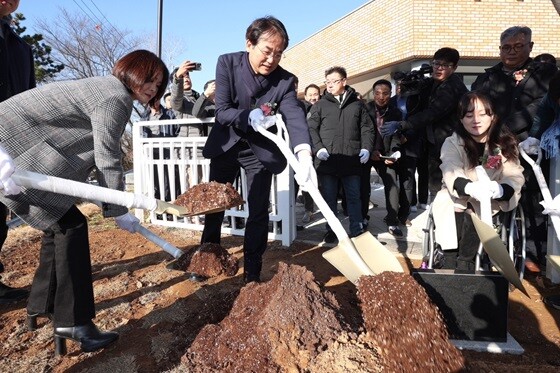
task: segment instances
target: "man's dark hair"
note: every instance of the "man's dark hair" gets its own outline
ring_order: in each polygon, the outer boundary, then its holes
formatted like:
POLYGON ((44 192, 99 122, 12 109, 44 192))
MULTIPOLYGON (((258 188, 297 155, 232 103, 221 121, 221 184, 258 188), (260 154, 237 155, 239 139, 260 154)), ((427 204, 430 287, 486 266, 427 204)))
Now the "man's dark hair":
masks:
POLYGON ((207 81, 204 86, 203 89, 204 90, 206 90, 211 83, 215 82, 215 80, 213 79, 208 81, 207 81))
POLYGON ((526 36, 527 42, 531 42, 532 36, 532 31, 529 27, 525 26, 513 26, 503 31, 500 36, 500 44, 502 44, 505 40, 518 35, 522 34, 526 36))
POLYGON ((340 66, 334 66, 329 68, 325 71, 325 77, 333 73, 337 73, 344 79, 348 78, 347 77, 347 74, 346 69, 340 66))
POLYGON ((441 48, 435 52, 434 56, 434 60, 442 60, 451 63, 456 66, 458 64, 460 57, 459 53, 456 49, 447 47, 443 47, 445 48, 441 48))
POLYGON ((381 85, 387 85, 391 90, 392 88, 392 83, 389 81, 385 79, 380 79, 375 82, 372 87, 372 90, 375 90, 376 86, 381 85))
POLYGON ((320 95, 320 87, 315 84, 311 84, 307 86, 304 90, 304 95, 306 95, 309 88, 316 88, 320 95))
POLYGON ((272 35, 276 35, 280 36, 283 40, 283 51, 287 48, 289 43, 289 39, 287 31, 285 27, 281 21, 276 18, 272 16, 266 16, 266 17, 255 19, 251 24, 246 31, 246 39, 250 41, 252 45, 257 45, 260 37, 264 34, 268 33, 272 35))
POLYGON ((557 71, 550 80, 549 85, 548 93, 549 97, 553 102, 557 102, 560 97, 560 71, 557 71))

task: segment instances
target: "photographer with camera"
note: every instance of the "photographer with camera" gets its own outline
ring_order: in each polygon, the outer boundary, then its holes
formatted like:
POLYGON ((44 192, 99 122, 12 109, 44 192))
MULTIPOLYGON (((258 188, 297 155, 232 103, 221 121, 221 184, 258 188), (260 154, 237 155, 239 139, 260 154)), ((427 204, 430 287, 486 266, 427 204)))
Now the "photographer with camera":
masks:
MULTIPOLYGON (((461 78, 455 74, 460 56, 456 49, 445 47, 435 52, 432 63, 433 71, 431 78, 421 84, 431 84, 431 90, 419 90, 420 100, 426 99, 425 107, 414 114, 409 115, 406 120, 386 122, 380 129, 380 133, 385 137, 393 135, 398 131, 404 131, 413 129, 419 132, 425 131, 428 149, 429 186, 430 193, 433 197, 442 188, 442 173, 439 167, 441 163, 440 156, 441 147, 445 139, 452 134, 458 123, 456 112, 458 103, 463 94, 468 91, 461 78)), ((401 90, 406 86, 406 81, 401 80, 401 90)))

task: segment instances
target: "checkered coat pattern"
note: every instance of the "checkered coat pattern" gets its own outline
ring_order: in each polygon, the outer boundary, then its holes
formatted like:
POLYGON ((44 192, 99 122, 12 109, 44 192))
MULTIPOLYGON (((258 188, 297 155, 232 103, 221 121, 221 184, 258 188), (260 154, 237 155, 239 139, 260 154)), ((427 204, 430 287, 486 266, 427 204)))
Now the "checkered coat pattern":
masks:
MULTIPOLYGON (((120 140, 132 110, 132 96, 124 86, 116 77, 112 76, 88 78, 79 80, 50 83, 14 96, 0 104, 0 142, 14 160, 17 168, 84 182, 94 167, 98 169, 98 182, 102 186, 123 191, 124 186, 120 140)), ((45 230, 59 220, 76 201, 75 197, 23 188, 22 193, 16 196, 4 196, 0 194, 0 201, 30 225, 38 229, 45 230)), ((103 212, 105 217, 122 215, 128 211, 126 207, 111 205, 106 205, 103 212)))

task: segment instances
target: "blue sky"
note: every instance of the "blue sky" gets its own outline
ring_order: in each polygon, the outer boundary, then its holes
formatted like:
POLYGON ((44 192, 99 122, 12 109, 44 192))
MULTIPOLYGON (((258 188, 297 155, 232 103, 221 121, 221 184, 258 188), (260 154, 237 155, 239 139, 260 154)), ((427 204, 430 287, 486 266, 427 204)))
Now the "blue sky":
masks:
MULTIPOLYGON (((266 15, 272 15, 278 18, 286 25, 290 38, 291 47, 369 1, 365 0, 322 1, 318 0, 289 0, 269 2, 248 0, 207 0, 197 1, 175 0, 163 0, 163 50, 172 49, 173 59, 167 63, 177 65, 185 59, 195 60, 202 63, 203 70, 192 75, 194 88, 200 92, 206 80, 213 79, 217 57, 221 54, 244 49, 244 36, 247 26, 256 18, 266 15)), ((55 19, 60 12, 61 7, 73 13, 88 12, 88 8, 102 19, 99 11, 114 25, 122 29, 127 29, 147 40, 145 47, 155 51, 155 43, 157 32, 157 13, 159 0, 21 0, 18 12, 23 13, 26 18, 23 25, 28 27, 28 32, 36 32, 34 25, 38 19, 55 19)))

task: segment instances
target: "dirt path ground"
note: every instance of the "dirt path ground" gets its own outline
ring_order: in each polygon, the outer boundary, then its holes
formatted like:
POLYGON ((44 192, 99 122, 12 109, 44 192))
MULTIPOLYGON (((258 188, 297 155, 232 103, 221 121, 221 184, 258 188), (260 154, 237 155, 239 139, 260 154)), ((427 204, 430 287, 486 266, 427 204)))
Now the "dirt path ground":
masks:
MULTIPOLYGON (((90 236, 97 313, 96 324, 101 328, 115 330, 121 334, 118 342, 105 350, 93 353, 81 353, 76 343, 69 343, 68 355, 55 358, 51 323, 41 318, 38 331, 30 332, 25 329, 25 302, 0 306, 0 372, 134 372, 185 371, 181 358, 205 325, 218 323, 227 316, 242 287, 241 269, 235 277, 219 276, 200 283, 190 281, 186 273, 166 268, 171 257, 138 234, 134 235, 115 228, 111 218, 104 220, 92 213, 90 219, 90 236)), ((527 298, 518 291, 511 292, 508 314, 509 332, 526 349, 523 355, 492 354, 463 351, 469 372, 560 372, 560 311, 549 308, 542 303, 542 295, 560 294, 560 287, 548 284, 540 278, 532 277, 523 281, 531 297, 527 298)), ((263 280, 270 280, 277 271, 280 262, 307 267, 317 282, 333 294, 347 323, 357 330, 363 325, 355 287, 347 282, 320 254, 326 249, 308 244, 295 243, 289 248, 282 247, 274 241, 266 253, 263 280)), ((1 280, 13 286, 29 287, 37 264, 40 233, 26 227, 12 231, 0 257, 6 268, 1 280)), ((199 233, 151 226, 149 228, 180 248, 185 250, 199 244, 199 233)), ((222 244, 234 257, 242 258, 241 237, 224 237, 222 244)), ((419 264, 401 258, 404 267, 411 268, 419 264)), ((333 365, 331 372, 340 371, 333 365)))

